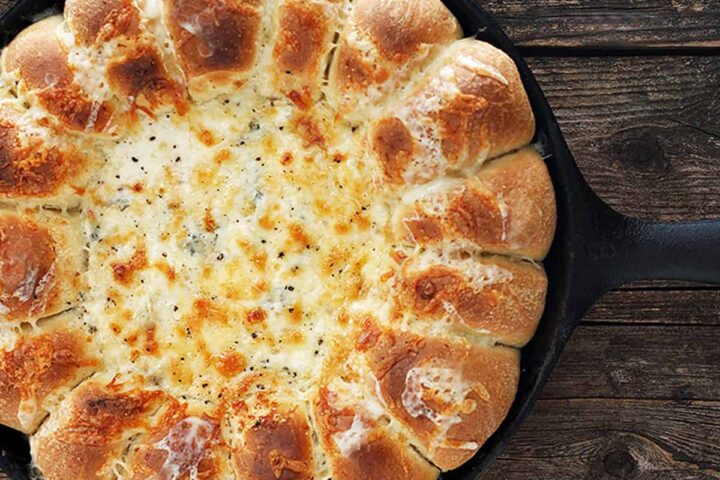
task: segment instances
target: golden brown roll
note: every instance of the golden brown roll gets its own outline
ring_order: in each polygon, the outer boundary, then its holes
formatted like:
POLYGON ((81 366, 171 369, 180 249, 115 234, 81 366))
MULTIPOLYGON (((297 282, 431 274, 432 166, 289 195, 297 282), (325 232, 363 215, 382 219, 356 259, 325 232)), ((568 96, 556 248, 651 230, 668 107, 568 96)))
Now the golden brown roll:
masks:
POLYGON ((140 30, 140 13, 132 0, 68 0, 65 6, 65 18, 70 29, 74 32, 77 44, 87 47, 123 36, 134 37, 140 30))
POLYGON ((535 130, 534 116, 516 66, 505 53, 488 44, 467 38, 456 43, 444 51, 441 57, 409 95, 388 108, 388 112, 371 127, 370 140, 373 150, 389 181, 395 184, 411 184, 424 183, 450 172, 455 172, 482 164, 486 160, 530 144, 535 130))
POLYGON ((48 130, 34 124, 19 111, 9 106, 0 105, 0 201, 16 201, 26 205, 49 205, 60 208, 78 206, 89 175, 93 173, 88 167, 93 163, 70 142, 64 143, 61 138, 53 138, 48 130))
POLYGON ((130 447, 125 461, 129 480, 144 480, 150 478, 182 478, 223 479, 231 477, 232 471, 229 461, 229 451, 223 442, 219 420, 204 413, 190 414, 186 406, 171 402, 171 407, 163 414, 162 418, 152 430, 134 439, 130 447))
POLYGON ((444 471, 456 468, 471 458, 505 418, 515 396, 519 374, 519 351, 510 348, 476 346, 460 339, 454 340, 397 332, 383 331, 375 335, 365 335, 372 341, 365 341, 360 347, 365 350, 368 363, 378 382, 378 389, 390 413, 403 424, 424 455, 444 471))
POLYGON ((325 81, 323 77, 333 45, 333 37, 339 31, 343 10, 346 6, 346 0, 278 0, 274 14, 274 31, 277 32, 272 48, 273 89, 279 91, 302 109, 307 109, 317 100, 325 81))
POLYGON ((396 224, 398 235, 413 243, 428 245, 450 240, 466 241, 476 248, 484 252, 516 255, 541 261, 547 255, 555 232, 556 216, 555 197, 551 179, 544 161, 533 148, 528 148, 489 162, 475 175, 465 180, 447 179, 428 186, 418 187, 406 194, 404 205, 397 211, 396 224))
POLYGON ((0 397, 0 423, 26 433, 33 433, 39 424, 47 414, 48 404, 54 405, 61 396, 100 367, 90 335, 80 329, 77 312, 67 312, 59 315, 43 323, 42 327, 20 337, 2 348, 0 355, 0 389, 3 393, 0 397))
POLYGON ((262 30, 262 17, 265 2, 258 0, 231 0, 209 3, 202 0, 164 0, 165 12, 165 23, 169 31, 179 63, 192 90, 202 94, 212 86, 224 86, 231 90, 244 82, 256 62, 262 30))
POLYGON ((314 448, 308 414, 304 404, 293 391, 291 377, 267 371, 260 373, 251 373, 243 377, 239 384, 235 387, 230 401, 229 422, 231 426, 229 435, 236 477, 249 480, 306 480, 314 478, 316 468, 314 448))
POLYGON ((421 253, 405 262, 396 285, 399 304, 402 311, 426 320, 437 321, 448 320, 452 324, 470 328, 474 332, 486 335, 503 344, 522 347, 533 337, 544 308, 547 285, 547 278, 542 267, 523 261, 512 260, 505 257, 472 255, 468 252, 451 250, 445 251, 438 248, 421 253))
POLYGON ((176 400, 159 390, 145 388, 142 381, 103 374, 90 379, 71 392, 58 407, 50 412, 50 416, 31 440, 31 449, 37 466, 46 480, 88 479, 112 478, 117 467, 121 465, 133 437, 140 433, 152 431, 179 407, 176 400))
POLYGON ((444 46, 459 38, 461 31, 457 21, 440 0, 357 0, 352 3, 352 12, 340 39, 329 74, 328 100, 343 114, 351 118, 361 118, 353 112, 358 106, 365 107, 367 102, 375 103, 398 88, 419 68, 428 62, 437 52, 437 47, 444 46))
POLYGON ((0 212, 0 319, 6 322, 32 322, 71 308, 77 303, 84 287, 83 274, 85 267, 84 241, 79 221, 60 217, 50 214, 17 214, 0 212))
POLYGON ((391 480, 435 480, 438 476, 438 470, 421 457, 410 445, 406 436, 389 427, 390 420, 370 378, 359 370, 361 364, 355 357, 349 357, 346 349, 338 345, 336 353, 327 359, 313 402, 314 421, 329 465, 329 476, 341 480, 364 480, 372 478, 381 478, 391 480))
POLYGON ((112 115, 112 107, 107 103, 93 101, 84 89, 78 84, 68 62, 68 55, 57 35, 62 23, 62 16, 54 16, 34 24, 15 38, 7 48, 3 56, 3 70, 9 74, 15 74, 20 81, 19 90, 21 94, 29 94, 30 98, 36 96, 41 106, 57 118, 60 127, 78 131, 102 133, 108 128, 112 115))
POLYGON ((172 105, 181 113, 185 112, 187 106, 185 89, 180 80, 167 52, 161 48, 137 5, 129 0, 67 0, 65 7, 65 19, 72 36, 71 48, 75 49, 77 63, 94 70, 94 88, 102 98, 113 98, 133 115, 139 109, 152 116, 165 106, 172 105))

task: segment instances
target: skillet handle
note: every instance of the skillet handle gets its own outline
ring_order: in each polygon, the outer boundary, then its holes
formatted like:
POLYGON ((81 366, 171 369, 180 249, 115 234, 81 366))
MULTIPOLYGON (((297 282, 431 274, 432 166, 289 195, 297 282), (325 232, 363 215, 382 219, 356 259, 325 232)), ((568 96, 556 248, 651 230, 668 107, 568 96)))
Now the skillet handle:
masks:
POLYGON ((653 222, 627 217, 615 211, 593 193, 589 191, 587 215, 578 222, 577 259, 574 276, 578 297, 584 300, 583 310, 589 308, 598 298, 611 289, 637 280, 678 280, 720 284, 720 220, 670 223, 664 222, 653 222))

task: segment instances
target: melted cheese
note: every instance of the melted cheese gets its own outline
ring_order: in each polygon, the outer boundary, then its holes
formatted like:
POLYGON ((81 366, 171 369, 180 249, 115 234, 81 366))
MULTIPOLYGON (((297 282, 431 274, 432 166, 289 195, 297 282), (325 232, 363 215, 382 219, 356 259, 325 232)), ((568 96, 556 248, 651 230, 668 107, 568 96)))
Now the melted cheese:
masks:
POLYGON ((342 456, 349 457, 363 446, 371 429, 363 420, 359 415, 355 415, 351 427, 347 430, 334 434, 333 439, 342 456))
POLYGON ((453 250, 452 246, 447 245, 442 248, 431 248, 424 251, 410 267, 412 271, 420 272, 428 269, 435 265, 442 265, 455 270, 465 276, 470 286, 477 292, 484 290, 487 286, 511 282, 514 276, 512 272, 497 265, 485 262, 475 256, 470 255, 464 256, 457 250, 453 250))
POLYGON ((379 287, 381 277, 394 267, 386 245, 391 217, 387 194, 366 179, 378 177, 377 167, 352 146, 358 139, 348 126, 334 125, 332 113, 320 107, 302 117, 289 102, 257 98, 251 90, 233 102, 218 99, 196 107, 185 117, 169 115, 145 121, 138 131, 104 149, 107 163, 90 190, 86 231, 90 240, 88 322, 97 329, 103 355, 114 368, 142 373, 170 391, 203 401, 215 401, 224 383, 219 378, 232 378, 249 367, 289 371, 297 376, 303 391, 315 382, 325 351, 324 340, 343 332, 337 320, 342 311, 354 310, 358 315, 377 311, 390 294, 379 287), (304 121, 322 133, 323 145, 309 144, 304 121))
MULTIPOLYGON (((454 426, 462 422, 461 414, 465 406, 466 398, 473 388, 463 377, 461 372, 451 368, 428 365, 411 368, 406 375, 405 387, 401 398, 403 407, 412 418, 424 417, 431 421, 437 427, 431 443, 435 447, 439 446, 446 442, 449 430, 454 426), (432 401, 432 406, 428 403, 432 401)), ((479 447, 475 442, 467 442, 457 446, 457 448, 473 450, 479 447)))
POLYGON ((198 469, 199 465, 207 453, 206 447, 215 434, 216 428, 212 423, 197 417, 188 417, 173 426, 167 435, 159 442, 155 444, 156 448, 166 452, 167 456, 160 473, 161 477, 170 480, 178 480, 187 476, 191 480, 199 480, 198 469))

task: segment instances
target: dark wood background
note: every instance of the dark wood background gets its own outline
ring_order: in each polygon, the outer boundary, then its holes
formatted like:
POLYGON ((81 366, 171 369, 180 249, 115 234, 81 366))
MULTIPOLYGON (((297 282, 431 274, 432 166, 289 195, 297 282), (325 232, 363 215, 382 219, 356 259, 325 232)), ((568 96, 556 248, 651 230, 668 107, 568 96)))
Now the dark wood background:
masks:
MULTIPOLYGON (((679 220, 720 218, 720 0, 482 0, 523 50, 555 110, 569 144, 590 184, 610 205, 627 214, 652 219, 679 220)), ((568 345, 534 412, 485 478, 489 480, 643 479, 720 479, 720 289, 705 285, 649 283, 631 285, 608 294, 592 309, 568 345)), ((0 0, 0 12, 8 0, 0 0)))
MULTIPOLYGON (((573 153, 592 187, 612 206, 629 215, 661 220, 720 219, 720 0, 483 0, 517 44, 521 45, 558 118, 573 153)), ((589 313, 572 338, 533 413, 484 480, 639 479, 720 479, 720 289, 705 285, 650 283, 628 286, 605 296, 589 313)))

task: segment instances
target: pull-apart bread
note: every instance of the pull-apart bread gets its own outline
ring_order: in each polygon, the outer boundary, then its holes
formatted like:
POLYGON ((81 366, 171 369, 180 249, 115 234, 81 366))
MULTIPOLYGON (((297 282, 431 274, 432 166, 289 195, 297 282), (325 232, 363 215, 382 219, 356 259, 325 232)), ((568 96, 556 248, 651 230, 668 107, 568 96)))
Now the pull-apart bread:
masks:
POLYGON ((47 479, 431 480, 471 459, 504 420, 518 387, 520 349, 532 338, 544 309, 547 281, 542 263, 553 239, 556 220, 554 191, 545 163, 533 147, 535 120, 515 64, 495 47, 463 36, 458 22, 439 0, 66 0, 64 15, 39 20, 3 49, 0 66, 0 423, 30 435, 34 473, 47 479))

